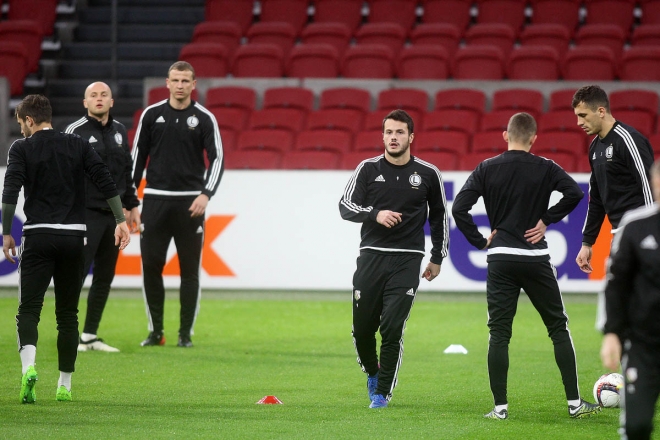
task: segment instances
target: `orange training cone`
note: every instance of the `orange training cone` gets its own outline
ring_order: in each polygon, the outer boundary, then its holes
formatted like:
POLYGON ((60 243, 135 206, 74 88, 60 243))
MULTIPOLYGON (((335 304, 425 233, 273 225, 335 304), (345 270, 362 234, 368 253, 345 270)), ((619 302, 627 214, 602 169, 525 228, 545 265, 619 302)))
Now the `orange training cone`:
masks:
POLYGON ((262 399, 257 402, 257 404, 280 404, 284 403, 281 401, 275 396, 274 396, 269 395, 262 398, 262 399))

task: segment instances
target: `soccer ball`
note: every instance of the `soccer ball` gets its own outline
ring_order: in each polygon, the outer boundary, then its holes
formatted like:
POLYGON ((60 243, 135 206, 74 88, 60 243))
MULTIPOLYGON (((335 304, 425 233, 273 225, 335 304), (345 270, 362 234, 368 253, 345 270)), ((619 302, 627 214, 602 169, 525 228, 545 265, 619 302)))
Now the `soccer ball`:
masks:
POLYGON ((609 408, 614 407, 618 407, 620 402, 620 393, 624 383, 624 379, 622 375, 618 373, 603 374, 594 384, 593 391, 594 398, 600 406, 609 408))

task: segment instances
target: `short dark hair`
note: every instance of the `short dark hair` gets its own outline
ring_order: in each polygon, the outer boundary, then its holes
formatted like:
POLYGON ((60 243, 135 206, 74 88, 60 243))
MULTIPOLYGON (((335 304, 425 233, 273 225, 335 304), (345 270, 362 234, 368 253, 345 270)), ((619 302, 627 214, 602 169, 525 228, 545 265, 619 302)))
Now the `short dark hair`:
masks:
POLYGON ((597 85, 590 85, 588 86, 584 86, 577 90, 574 95, 572 101, 572 107, 575 108, 582 102, 589 108, 594 111, 599 107, 604 107, 607 113, 610 113, 610 105, 608 95, 602 88, 597 85))
POLYGON ((508 122, 507 129, 508 137, 510 141, 523 144, 528 144, 536 133, 537 131, 537 125, 534 117, 527 113, 521 112, 513 115, 508 122))
POLYGON ((194 81, 195 77, 195 71, 192 65, 189 63, 185 61, 178 61, 173 64, 172 64, 168 70, 168 77, 169 79, 169 75, 172 70, 183 71, 191 71, 192 73, 192 78, 194 81))
POLYGON ((50 123, 52 120, 52 108, 48 98, 39 94, 26 95, 23 100, 18 105, 15 111, 19 119, 25 121, 27 116, 31 117, 37 125, 43 123, 50 123))
POLYGON ((409 133, 407 134, 414 134, 414 122, 411 116, 405 111, 401 109, 397 109, 390 112, 383 120, 382 126, 384 133, 385 120, 390 119, 397 121, 406 123, 409 133))

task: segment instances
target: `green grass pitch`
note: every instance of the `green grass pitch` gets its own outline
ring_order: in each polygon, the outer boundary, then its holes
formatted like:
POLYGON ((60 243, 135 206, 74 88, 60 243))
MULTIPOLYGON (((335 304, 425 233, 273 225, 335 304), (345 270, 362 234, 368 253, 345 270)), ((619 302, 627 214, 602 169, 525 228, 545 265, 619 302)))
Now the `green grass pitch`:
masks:
MULTIPOLYGON (((563 389, 550 342, 539 316, 522 295, 510 348, 509 396, 510 417, 507 421, 486 420, 481 416, 493 408, 486 368, 487 337, 485 296, 481 294, 454 295, 419 293, 405 332, 405 351, 398 384, 388 409, 369 410, 365 375, 359 370, 351 337, 350 293, 332 294, 205 293, 193 338, 194 349, 176 348, 179 303, 175 292, 169 292, 166 307, 166 346, 142 348, 138 344, 147 335, 145 309, 139 292, 113 291, 98 333, 109 343, 120 348, 122 353, 80 352, 73 380, 73 403, 55 402, 57 367, 53 294, 48 292, 42 316, 36 366, 39 374, 36 405, 19 404, 20 365, 15 336, 16 291, 5 289, 0 298, 0 438, 145 438, 328 439, 332 438, 461 439, 616 439, 619 409, 607 409, 591 418, 576 421, 568 417, 563 389), (449 344, 463 344, 469 351, 468 355, 442 353, 449 344), (283 405, 256 405, 265 395, 277 395, 283 405)), ((582 396, 592 401, 592 385, 604 371, 599 362, 600 335, 594 328, 595 296, 578 295, 565 297, 577 354, 582 396)))

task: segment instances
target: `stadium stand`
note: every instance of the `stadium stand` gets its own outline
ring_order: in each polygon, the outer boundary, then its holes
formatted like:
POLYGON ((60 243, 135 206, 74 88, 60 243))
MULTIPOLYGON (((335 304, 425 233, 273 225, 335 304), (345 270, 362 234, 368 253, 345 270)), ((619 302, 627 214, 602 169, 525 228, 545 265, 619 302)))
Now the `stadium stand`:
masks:
POLYGON ((467 135, 470 139, 472 134, 478 131, 480 119, 480 115, 470 110, 464 109, 443 109, 429 112, 425 114, 422 127, 424 131, 456 131, 461 132, 467 135))
POLYGON ((450 75, 450 58, 448 53, 443 47, 428 45, 419 45, 417 46, 408 46, 401 50, 396 64, 397 68, 396 75, 399 79, 447 79, 450 75))
POLYGON ((240 44, 242 36, 242 29, 238 23, 229 21, 204 21, 195 26, 192 39, 192 43, 218 43, 223 45, 226 50, 228 58, 232 58, 236 49, 240 44))
POLYGON ((282 169, 297 170, 318 170, 339 169, 341 158, 341 154, 333 151, 294 151, 284 155, 281 166, 282 169))
POLYGON ((209 88, 206 93, 205 106, 209 109, 217 107, 228 107, 244 109, 249 115, 256 107, 256 93, 254 89, 246 87, 234 86, 227 86, 225 87, 217 87, 209 88))
POLYGON ((430 23, 426 24, 421 24, 415 27, 411 32, 409 37, 413 47, 426 46, 439 46, 446 50, 449 57, 453 57, 459 46, 462 36, 461 30, 456 25, 449 23, 430 23))
POLYGON ((416 19, 416 2, 407 0, 367 0, 369 7, 368 23, 396 23, 400 25, 406 30, 410 30, 416 19))
POLYGON ((355 109, 365 113, 369 112, 371 108, 371 97, 369 92, 363 89, 347 87, 341 87, 337 88, 330 88, 323 91, 320 97, 320 109, 330 109, 334 108, 343 109, 355 109))
POLYGON ((314 95, 312 91, 308 89, 300 87, 278 87, 265 90, 262 106, 263 109, 278 108, 289 108, 302 110, 306 116, 312 109, 314 102, 314 95))
POLYGON ((421 0, 424 10, 422 18, 423 23, 434 23, 449 24, 457 26, 460 32, 465 31, 471 20, 470 10, 472 5, 472 0, 421 0))
POLYGON ((645 46, 660 46, 660 24, 644 24, 639 26, 635 27, 632 33, 630 42, 632 46, 636 47, 645 46))
POLYGON ((4 76, 8 79, 10 87, 10 95, 13 96, 21 95, 23 92, 25 78, 28 72, 29 64, 29 60, 23 44, 13 41, 0 41, 0 76, 4 76))
POLYGON ((236 145, 237 150, 244 151, 250 150, 269 151, 274 151, 283 154, 292 150, 294 136, 291 131, 279 129, 269 129, 244 130, 240 134, 236 145))
POLYGON ((620 67, 620 79, 624 81, 660 81, 660 47, 652 47, 643 46, 639 47, 632 47, 625 51, 623 55, 620 67))
POLYGON ((245 33, 253 21, 254 0, 206 0, 205 5, 205 21, 224 21, 229 20, 235 22, 241 27, 242 33, 245 33))
POLYGON ((362 21, 362 12, 363 0, 314 0, 315 11, 314 18, 314 23, 341 23, 346 25, 351 33, 355 31, 362 21))
POLYGON ((298 35, 308 20, 308 0, 261 0, 261 7, 260 22, 285 22, 290 24, 293 28, 296 36, 298 35))
POLYGON ((339 76, 340 66, 340 60, 339 53, 336 48, 328 44, 303 44, 293 47, 286 62, 286 73, 288 77, 309 78, 333 78, 339 76))
POLYGON ((195 69, 195 77, 223 77, 227 75, 230 63, 227 50, 223 44, 217 43, 191 43, 182 47, 178 59, 189 62, 195 69))
POLYGON ((548 46, 554 48, 557 52, 558 56, 562 57, 568 49, 571 38, 571 33, 568 27, 562 24, 550 23, 545 24, 533 24, 526 27, 520 34, 520 43, 522 47, 533 46, 548 46))
POLYGON ((516 37, 516 33, 511 25, 503 23, 486 23, 473 25, 466 32, 464 37, 467 44, 477 46, 482 45, 491 46, 495 46, 501 49, 506 58, 513 48, 514 41, 516 37))
POLYGON ((506 74, 509 80, 550 80, 557 81, 560 77, 559 61, 560 57, 556 49, 550 46, 542 46, 531 45, 519 47, 511 52, 506 65, 506 74))
POLYGON ((468 153, 469 145, 469 137, 466 133, 457 131, 421 131, 415 136, 414 143, 415 151, 421 154, 425 152, 445 152, 452 153, 458 158, 468 153))
POLYGON ((582 0, 531 0, 532 11, 531 24, 557 24, 565 26, 572 36, 573 32, 577 28, 580 18, 579 11, 582 0))
POLYGON ((483 114, 481 119, 480 130, 483 131, 495 131, 501 133, 506 130, 509 120, 517 111, 510 109, 503 109, 501 110, 494 110, 490 112, 483 114))
POLYGON ((646 112, 655 118, 658 115, 659 97, 656 92, 648 90, 643 90, 628 89, 624 90, 613 91, 609 95, 610 103, 610 107, 613 113, 622 110, 646 112))
POLYGON ((253 170, 274 169, 279 169, 281 165, 283 155, 281 152, 273 150, 241 150, 237 151, 233 151, 229 154, 226 154, 224 158, 224 164, 227 169, 249 169, 253 170))
POLYGON ((606 46, 611 49, 617 62, 620 60, 627 34, 622 27, 615 24, 587 24, 579 28, 575 35, 575 44, 581 47, 590 46, 606 46))
POLYGON ((397 57, 405 42, 407 33, 402 24, 390 22, 378 22, 376 23, 368 23, 361 26, 355 33, 355 37, 357 45, 380 44, 385 45, 391 49, 393 55, 397 57))
POLYGON ((504 79, 505 56, 500 48, 493 46, 466 46, 458 49, 455 55, 452 71, 452 75, 455 79, 494 80, 500 80, 504 79))
POLYGON ((252 130, 262 129, 263 130, 284 130, 289 132, 294 136, 304 128, 306 112, 298 108, 267 108, 252 112, 249 119, 248 128, 252 130))
POLYGON ((520 112, 525 112, 529 113, 537 119, 543 111, 544 97, 542 93, 537 90, 525 89, 504 89, 494 92, 491 107, 492 111, 503 110, 511 110, 515 113, 520 112))
POLYGON ((577 46, 567 51, 562 61, 562 76, 564 80, 587 80, 610 81, 615 79, 617 71, 617 66, 614 54, 610 48, 606 46, 577 46))
POLYGON ((395 89, 384 90, 378 94, 377 103, 377 110, 383 110, 390 111, 400 108, 409 111, 413 111, 422 114, 428 110, 429 106, 429 98, 427 92, 419 89, 405 88, 399 88, 395 89))
POLYGON ((483 132, 478 132, 473 135, 470 153, 486 154, 490 154, 492 155, 501 153, 507 149, 507 145, 502 136, 502 131, 487 131, 483 132))
POLYGON ((332 130, 321 130, 301 131, 297 136, 294 146, 294 150, 299 151, 327 151, 341 154, 352 150, 352 135, 348 131, 332 130))
POLYGON ((9 10, 7 16, 8 21, 23 20, 30 20, 39 23, 41 27, 41 34, 45 36, 52 35, 54 30, 54 24, 56 20, 58 0, 8 0, 9 10))
POLYGON ((640 2, 642 15, 641 20, 642 26, 656 24, 660 24, 660 2, 657 0, 641 0, 640 2))
POLYGON ((342 56, 349 44, 352 36, 351 28, 345 23, 329 22, 315 22, 307 25, 301 32, 301 42, 303 45, 312 44, 329 44, 335 48, 338 56, 342 56))
POLYGON ((394 55, 387 45, 358 45, 349 47, 346 51, 341 62, 341 75, 346 78, 379 78, 388 79, 394 77, 394 55))
POLYGON ((526 4, 526 0, 477 0, 478 15, 477 16, 477 23, 501 23, 510 25, 517 34, 522 27, 525 20, 524 12, 526 4))
POLYGON ((236 77, 257 77, 270 78, 283 76, 284 70, 284 54, 282 49, 278 46, 274 44, 260 44, 254 43, 240 46, 235 53, 232 68, 232 74, 236 77))
POLYGON ((275 44, 281 48, 284 56, 287 57, 294 44, 298 33, 295 27, 287 22, 273 22, 265 21, 252 24, 248 30, 246 36, 250 44, 275 44))
POLYGON ((457 88, 438 91, 435 95, 435 101, 434 110, 450 109, 454 109, 458 110, 463 109, 473 111, 479 118, 485 110, 486 100, 486 96, 484 92, 480 90, 472 89, 457 88))
POLYGON ((586 24, 614 24, 618 26, 627 34, 631 28, 634 20, 634 9, 636 0, 585 0, 586 12, 586 24))
POLYGON ((347 108, 329 108, 312 112, 308 115, 306 127, 307 130, 328 130, 345 131, 353 135, 363 130, 363 120, 364 114, 359 110, 347 108))
MULTIPOLYGON (((147 105, 151 105, 155 103, 169 98, 170 94, 169 90, 165 85, 160 87, 155 87, 150 89, 147 94, 148 98, 147 99, 147 105)), ((199 95, 197 90, 193 90, 191 97, 193 100, 198 101, 199 99, 199 95)))
POLYGON ((31 20, 8 20, 0 22, 0 42, 5 41, 12 41, 20 43, 24 46, 24 51, 28 59, 28 73, 36 73, 39 68, 39 61, 42 55, 42 51, 43 29, 38 22, 31 20))

